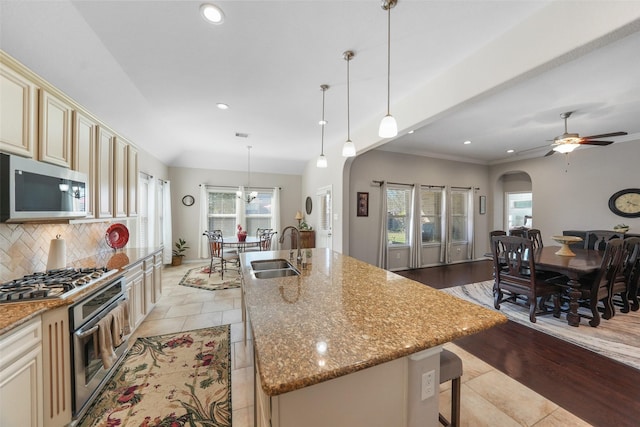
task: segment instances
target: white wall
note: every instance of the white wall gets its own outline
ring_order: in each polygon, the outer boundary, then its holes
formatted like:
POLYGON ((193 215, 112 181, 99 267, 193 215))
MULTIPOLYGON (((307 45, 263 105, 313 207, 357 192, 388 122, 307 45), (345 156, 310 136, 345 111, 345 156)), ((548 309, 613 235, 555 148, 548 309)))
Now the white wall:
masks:
POLYGON ((379 185, 372 185, 373 180, 410 184, 415 183, 426 185, 441 185, 467 187, 479 187, 474 196, 474 219, 476 227, 474 239, 476 243, 475 257, 481 256, 485 251, 485 242, 488 242, 488 232, 490 220, 490 208, 485 216, 478 213, 478 205, 479 195, 489 195, 489 167, 481 165, 373 150, 356 158, 352 164, 349 187, 350 203, 355 208, 350 210, 349 216, 350 228, 349 226, 350 255, 369 263, 376 264, 381 216, 379 209, 381 197, 379 185), (357 217, 355 210, 356 192, 369 192, 369 217, 357 217))
MULTIPOLYGON (((533 214, 535 227, 541 229, 544 245, 557 244, 549 237, 560 234, 565 230, 611 229, 617 223, 624 223, 630 226, 632 234, 640 232, 640 218, 623 218, 615 215, 608 209, 608 201, 612 194, 624 188, 640 188, 640 140, 628 142, 619 142, 606 147, 582 147, 567 156, 557 153, 552 156, 492 166, 490 170, 490 184, 496 187, 491 200, 497 211, 502 203, 502 185, 497 185, 502 174, 513 171, 524 171, 531 177, 533 197, 533 214)), ((494 221, 491 228, 502 229, 502 216, 493 215, 494 221)))
MULTIPOLYGON (((200 194, 199 184, 227 186, 236 186, 247 182, 247 172, 233 171, 181 168, 169 167, 169 178, 171 182, 172 218, 172 231, 174 243, 180 237, 185 239, 190 248, 186 253, 186 261, 196 259, 198 254, 197 248, 204 230, 199 230, 200 194), (193 195, 196 201, 194 205, 188 207, 183 205, 181 201, 183 196, 188 194, 193 195)), ((253 186, 262 187, 281 187, 281 227, 298 224, 294 218, 297 210, 302 210, 303 202, 301 198, 301 176, 293 175, 258 173, 251 173, 251 182, 253 186)))

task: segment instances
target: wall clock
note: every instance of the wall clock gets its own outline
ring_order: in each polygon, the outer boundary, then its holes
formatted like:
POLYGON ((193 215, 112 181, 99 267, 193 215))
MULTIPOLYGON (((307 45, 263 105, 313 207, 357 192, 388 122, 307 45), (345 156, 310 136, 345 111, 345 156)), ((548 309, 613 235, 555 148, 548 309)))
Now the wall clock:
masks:
POLYGON ((306 200, 305 204, 306 212, 309 216, 311 214, 312 210, 312 201, 311 197, 307 197, 306 200))
POLYGON ((186 206, 191 206, 194 204, 195 200, 193 196, 191 195, 185 195, 182 199, 182 203, 186 206))
POLYGON ((621 190, 615 193, 610 198, 608 204, 611 211, 616 215, 629 218, 633 218, 640 217, 640 189, 635 188, 621 190))

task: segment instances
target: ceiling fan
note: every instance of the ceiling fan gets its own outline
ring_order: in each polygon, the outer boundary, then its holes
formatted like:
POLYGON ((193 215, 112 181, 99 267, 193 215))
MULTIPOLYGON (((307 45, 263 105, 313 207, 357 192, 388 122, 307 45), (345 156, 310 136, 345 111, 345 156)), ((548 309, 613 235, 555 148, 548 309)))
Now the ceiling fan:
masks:
POLYGON ((580 137, 578 133, 568 133, 567 128, 567 119, 571 116, 573 112, 569 112, 561 113, 560 117, 564 119, 565 131, 562 135, 558 136, 553 140, 552 149, 545 156, 550 156, 556 152, 565 153, 571 152, 580 145, 595 145, 604 146, 612 144, 613 141, 596 140, 599 138, 603 138, 627 135, 627 132, 615 132, 590 136, 580 137))

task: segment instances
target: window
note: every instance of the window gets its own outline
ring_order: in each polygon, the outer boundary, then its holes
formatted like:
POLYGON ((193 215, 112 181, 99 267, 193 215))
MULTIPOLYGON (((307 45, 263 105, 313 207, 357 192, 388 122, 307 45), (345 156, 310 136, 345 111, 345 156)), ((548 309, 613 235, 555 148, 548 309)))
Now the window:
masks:
POLYGON ((387 233, 389 246, 402 245, 409 245, 409 239, 411 196, 411 187, 393 187, 389 186, 387 190, 387 233))
POLYGON ((469 190, 451 190, 451 208, 450 212, 451 216, 451 242, 464 242, 470 239, 468 231, 469 220, 468 216, 469 210, 469 190))
POLYGON ((236 201, 237 197, 235 191, 231 190, 227 191, 222 190, 210 190, 208 193, 208 230, 221 230, 225 236, 235 235, 236 231, 236 201))
POLYGON ((438 243, 442 242, 442 204, 443 190, 440 188, 435 189, 429 188, 421 188, 421 228, 422 242, 423 244, 432 243, 438 243))
POLYGON ((258 191, 256 198, 249 203, 242 202, 238 203, 238 199, 235 190, 227 188, 217 188, 213 187, 208 190, 208 230, 221 230, 224 236, 232 236, 236 234, 236 227, 240 223, 249 234, 253 235, 258 228, 271 228, 273 212, 273 191, 258 191), (237 205, 244 206, 245 211, 242 216, 237 210, 237 205), (241 216, 245 218, 240 220, 241 216))
POLYGON ((512 193, 506 193, 506 201, 507 207, 506 211, 507 215, 507 229, 523 226, 532 227, 532 192, 514 192, 512 193))
POLYGON ((250 203, 246 204, 245 215, 247 232, 253 235, 258 228, 271 228, 272 208, 272 191, 268 192, 259 192, 254 200, 250 203))

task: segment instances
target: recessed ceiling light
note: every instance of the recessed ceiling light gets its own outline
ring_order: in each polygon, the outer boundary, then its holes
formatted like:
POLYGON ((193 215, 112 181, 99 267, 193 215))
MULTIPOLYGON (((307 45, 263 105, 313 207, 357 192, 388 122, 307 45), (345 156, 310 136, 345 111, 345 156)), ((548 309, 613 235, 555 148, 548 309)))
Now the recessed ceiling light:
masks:
POLYGON ((225 17, 223 11, 219 7, 212 4, 202 4, 200 7, 201 14, 206 21, 215 24, 222 24, 225 17))
POLYGON ((414 130, 411 130, 406 133, 410 134, 413 134, 414 132, 414 130))
POLYGON ((516 151, 514 149, 511 149, 507 150, 507 153, 513 153, 516 151))
POLYGON ((472 143, 471 142, 470 140, 466 140, 465 142, 464 140, 464 145, 468 145, 472 143))
POLYGON ((218 103, 216 104, 217 108, 218 108, 222 110, 226 110, 230 107, 227 104, 223 103, 218 103))

